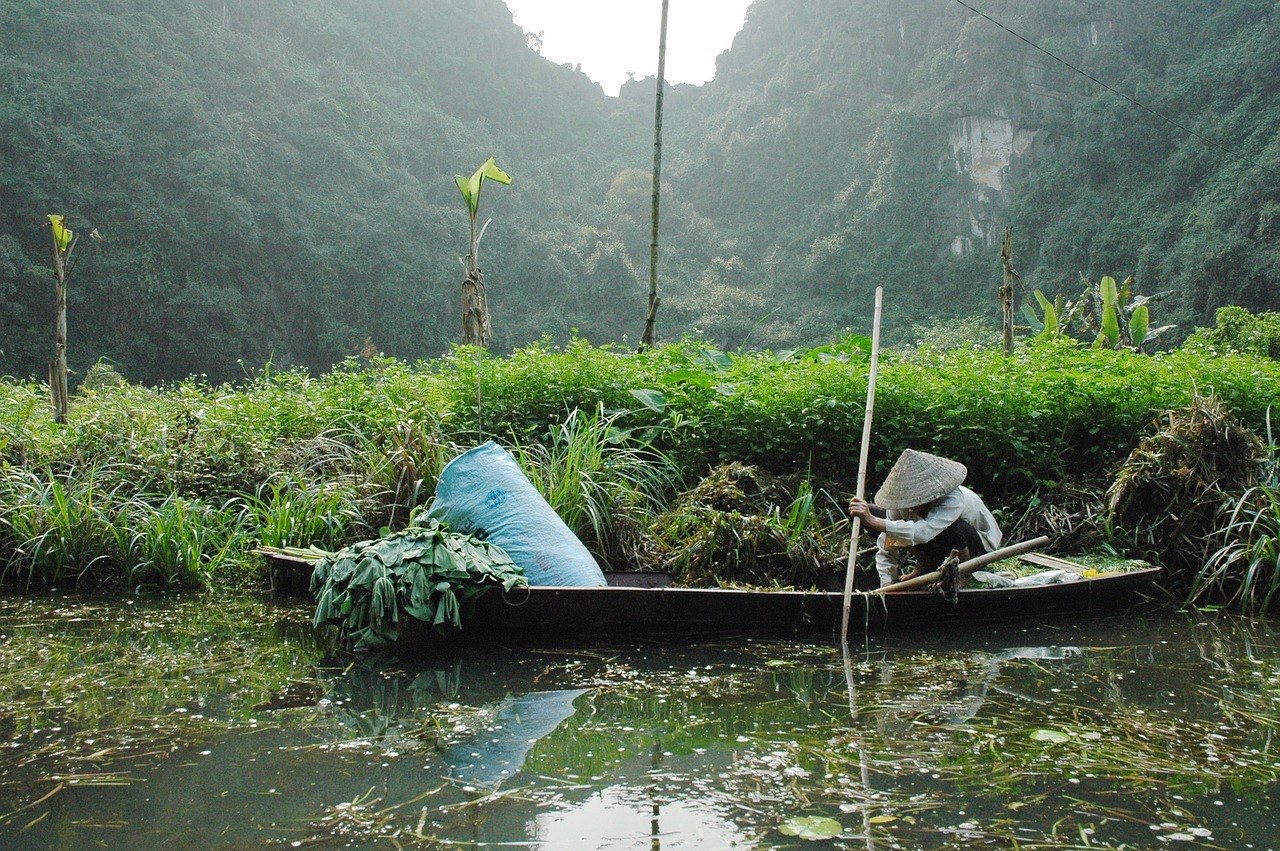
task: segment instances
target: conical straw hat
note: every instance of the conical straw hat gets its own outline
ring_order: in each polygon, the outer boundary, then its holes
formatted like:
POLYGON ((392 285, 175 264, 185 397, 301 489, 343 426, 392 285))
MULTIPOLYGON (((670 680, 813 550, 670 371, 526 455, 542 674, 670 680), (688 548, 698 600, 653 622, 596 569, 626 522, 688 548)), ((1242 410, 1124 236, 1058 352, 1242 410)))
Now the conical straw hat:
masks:
POLYGON ((905 449, 874 498, 874 504, 887 509, 904 509, 922 506, 946 495, 963 483, 967 474, 967 468, 961 463, 925 452, 905 449))

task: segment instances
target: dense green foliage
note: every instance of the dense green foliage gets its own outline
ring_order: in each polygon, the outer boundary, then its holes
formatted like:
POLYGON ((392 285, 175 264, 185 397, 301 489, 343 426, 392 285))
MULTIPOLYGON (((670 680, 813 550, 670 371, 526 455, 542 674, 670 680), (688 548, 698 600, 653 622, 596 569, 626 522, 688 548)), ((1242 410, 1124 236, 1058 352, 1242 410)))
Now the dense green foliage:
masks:
MULTIPOLYGON (((107 357, 132 378, 148 381, 206 373, 218 380, 237 376, 237 360, 329 367, 371 337, 376 345, 410 356, 443 351, 458 332, 459 257, 467 253, 467 215, 451 176, 489 151, 520 164, 516 177, 534 198, 571 173, 567 166, 535 165, 547 152, 574 148, 576 133, 602 131, 607 99, 584 78, 538 58, 497 0, 448 4, 287 3, 119 0, 75 4, 15 1, 0 10, 0 187, 0 284, 3 288, 6 368, 20 375, 37 371, 44 358, 49 278, 43 235, 31 226, 35 211, 66 211, 71 226, 97 226, 107 241, 85 258, 70 297, 72 368, 107 357)), ((489 210, 518 230, 519 204, 496 198, 489 210)), ((528 236, 507 245, 533 249, 528 236)))
POLYGON ((1272 312, 1253 314, 1237 306, 1219 308, 1216 314, 1216 327, 1198 329, 1189 339, 1189 345, 1206 345, 1214 349, 1247 353, 1274 360, 1280 360, 1280 313, 1272 312))
MULTIPOLYGON (((299 0, 6 0, 0 17, 0 372, 41 376, 52 353, 52 281, 44 216, 59 212, 82 235, 96 226, 107 241, 86 243, 68 298, 72 386, 103 358, 132 381, 148 383, 205 374, 214 382, 246 378, 241 363, 324 369, 363 349, 407 360, 444 355, 462 334, 458 296, 469 223, 452 177, 495 155, 514 182, 487 202, 486 279, 497 350, 507 352, 544 337, 563 345, 577 333, 597 344, 637 336, 644 320, 653 81, 632 81, 613 99, 579 73, 539 57, 499 0, 305 3, 299 0)), ((758 0, 708 86, 676 86, 665 101, 661 336, 674 340, 695 329, 721 349, 817 345, 869 326, 873 288, 887 286, 885 336, 902 341, 922 318, 996 317, 998 234, 1012 225, 1025 302, 1034 290, 1073 297, 1080 277, 1133 276, 1136 293, 1174 292, 1150 319, 1188 331, 1226 306, 1276 310, 1279 111, 1276 105, 1280 12, 1270 0, 983 3, 982 11, 1116 90, 1107 90, 960 5, 926 0, 758 0), (1018 155, 990 174, 969 143, 991 129, 1009 133, 1018 155), (1115 93, 1134 98, 1180 125, 1168 123, 1115 93)))
MULTIPOLYGON (((633 558, 628 531, 648 529, 672 497, 724 461, 807 481, 790 504, 779 503, 766 537, 813 543, 835 531, 813 525, 818 490, 838 508, 854 489, 869 364, 856 339, 846 346, 788 353, 731 355, 691 342, 635 353, 575 341, 565 348, 538 344, 502 358, 462 347, 444 358, 412 365, 390 359, 350 360, 326 375, 265 371, 241 387, 189 381, 158 389, 108 385, 73 397, 67 426, 50 422, 40 383, 0 382, 0 572, 5 580, 36 586, 119 583, 135 586, 189 586, 251 579, 249 552, 255 545, 337 548, 408 524, 414 510, 430 502, 441 467, 459 452, 492 437, 511 446, 534 483, 604 562, 633 558)), ((1022 345, 1010 358, 985 347, 883 355, 878 375, 869 482, 877 482, 904 447, 928 448, 967 463, 970 483, 1009 519, 1056 500, 1082 481, 1100 488, 1165 411, 1186 407, 1196 394, 1211 394, 1249 429, 1261 435, 1280 391, 1280 364, 1256 356, 1182 349, 1153 356, 1061 342, 1022 345)))

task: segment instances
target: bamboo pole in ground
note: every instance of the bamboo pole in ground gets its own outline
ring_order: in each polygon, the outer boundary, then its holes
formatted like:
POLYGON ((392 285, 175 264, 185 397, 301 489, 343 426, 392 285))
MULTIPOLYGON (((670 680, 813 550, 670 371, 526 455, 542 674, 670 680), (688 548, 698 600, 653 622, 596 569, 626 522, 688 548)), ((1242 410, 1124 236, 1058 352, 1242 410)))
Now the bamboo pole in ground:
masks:
POLYGON ((658 266, 660 198, 663 107, 665 80, 665 59, 669 0, 662 0, 655 110, 655 132, 651 203, 651 239, 649 261, 649 288, 647 313, 639 349, 653 348, 657 345, 656 328, 656 315, 661 302, 658 293, 658 266))
MULTIPOLYGON (((1043 547, 1051 540, 1048 536, 1043 536, 1003 548, 963 561, 958 567, 961 577, 966 577, 979 568, 993 562, 1027 553, 1043 547)), ((940 579, 942 574, 941 569, 885 586, 868 593, 879 594, 910 590, 927 585, 940 579)))
MULTIPOLYGON (((883 287, 876 287, 870 366, 856 489, 856 496, 861 500, 865 495, 865 485, 878 364, 879 342, 883 295, 883 287)), ((857 553, 861 529, 861 517, 854 517, 852 526, 843 597, 842 636, 847 636, 848 632, 857 553)))

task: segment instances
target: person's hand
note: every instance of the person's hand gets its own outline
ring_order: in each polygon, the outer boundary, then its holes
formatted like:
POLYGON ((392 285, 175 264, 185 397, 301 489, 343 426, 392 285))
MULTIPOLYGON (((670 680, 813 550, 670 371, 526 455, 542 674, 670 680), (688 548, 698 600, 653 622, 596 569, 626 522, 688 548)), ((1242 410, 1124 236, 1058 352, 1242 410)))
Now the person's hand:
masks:
POLYGON ((884 521, 873 514, 871 504, 864 499, 854 496, 849 502, 849 513, 851 518, 859 518, 862 527, 868 531, 881 532, 885 531, 884 521))

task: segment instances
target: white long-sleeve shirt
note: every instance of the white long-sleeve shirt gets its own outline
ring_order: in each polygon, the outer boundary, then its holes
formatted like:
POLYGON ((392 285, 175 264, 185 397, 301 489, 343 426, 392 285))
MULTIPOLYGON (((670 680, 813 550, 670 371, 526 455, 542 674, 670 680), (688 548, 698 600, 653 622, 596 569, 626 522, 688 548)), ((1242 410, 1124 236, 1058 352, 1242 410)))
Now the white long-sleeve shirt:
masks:
POLYGON ((976 493, 964 486, 959 486, 939 501, 923 516, 909 509, 887 509, 885 522, 886 530, 878 536, 876 563, 882 586, 898 581, 900 560, 904 549, 931 541, 958 519, 966 520, 976 531, 988 553, 1000 547, 1002 533, 994 517, 976 493))

